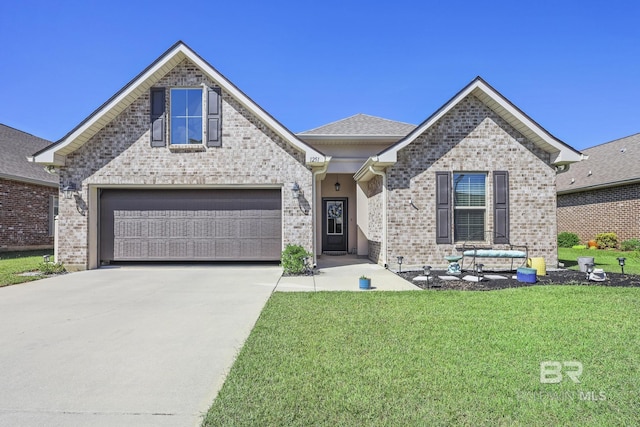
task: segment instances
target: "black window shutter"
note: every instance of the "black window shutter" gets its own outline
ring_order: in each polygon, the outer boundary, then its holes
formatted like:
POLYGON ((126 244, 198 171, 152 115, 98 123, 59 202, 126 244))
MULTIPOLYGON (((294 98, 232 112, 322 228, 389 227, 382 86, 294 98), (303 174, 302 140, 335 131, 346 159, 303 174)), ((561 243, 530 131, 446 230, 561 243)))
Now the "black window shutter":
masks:
POLYGON ((494 209, 494 243, 509 243, 509 192, 508 171, 493 171, 494 209))
POLYGON ((452 197, 451 192, 451 172, 436 172, 436 244, 448 244, 452 243, 451 230, 451 217, 452 219, 451 208, 452 204, 451 201, 452 197))
POLYGON ((207 98, 207 147, 221 147, 221 126, 222 122, 221 117, 221 92, 220 88, 209 88, 207 98))
POLYGON ((165 88, 151 88, 150 97, 151 135, 151 147, 163 147, 166 145, 165 136, 166 135, 165 128, 165 88))

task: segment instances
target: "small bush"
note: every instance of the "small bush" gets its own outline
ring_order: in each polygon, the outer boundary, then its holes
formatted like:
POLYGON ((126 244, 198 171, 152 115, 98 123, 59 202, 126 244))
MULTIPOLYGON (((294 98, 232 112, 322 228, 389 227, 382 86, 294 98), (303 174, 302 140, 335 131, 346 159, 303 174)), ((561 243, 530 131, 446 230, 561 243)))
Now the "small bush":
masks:
POLYGON ((587 248, 587 246, 585 245, 575 245, 571 247, 573 248, 571 249, 582 250, 587 248))
POLYGON ((576 233, 568 232, 563 232, 558 235, 558 246, 564 248, 571 248, 571 247, 579 244, 579 238, 576 233))
POLYGON ((613 249, 617 248, 618 244, 618 239, 616 233, 609 232, 611 233, 599 233, 596 237, 596 242, 599 249, 613 249))
POLYGON ((63 264, 61 263, 44 262, 40 263, 38 267, 41 272, 45 275, 60 274, 65 272, 66 270, 63 264))
POLYGON ((636 251, 640 250, 640 239, 637 239, 633 238, 635 239, 630 239, 622 242, 620 245, 620 249, 623 251, 636 251))
POLYGON ((305 250, 302 246, 296 245, 288 244, 285 249, 282 253, 281 260, 281 265, 285 274, 300 274, 304 272, 305 267, 303 257, 311 257, 311 254, 305 250))

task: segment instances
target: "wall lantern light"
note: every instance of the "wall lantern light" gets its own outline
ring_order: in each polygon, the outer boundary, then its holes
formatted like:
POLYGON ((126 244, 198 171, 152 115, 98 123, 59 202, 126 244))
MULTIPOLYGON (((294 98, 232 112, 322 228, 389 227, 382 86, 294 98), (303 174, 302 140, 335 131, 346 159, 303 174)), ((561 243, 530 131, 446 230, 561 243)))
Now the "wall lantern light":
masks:
POLYGON ((624 274, 624 267, 626 258, 624 257, 620 257, 616 259, 618 260, 618 261, 622 271, 622 274, 624 274))
POLYGON ((76 194, 77 190, 77 189, 74 183, 68 183, 67 185, 63 187, 62 191, 65 199, 72 199, 75 192, 76 194))
POLYGON ((340 191, 340 188, 341 186, 339 182, 336 182, 335 184, 335 188, 336 192, 340 191))
POLYGON ((296 181, 293 185, 291 191, 292 189, 293 196, 295 199, 299 199, 301 195, 301 191, 300 187, 296 181))

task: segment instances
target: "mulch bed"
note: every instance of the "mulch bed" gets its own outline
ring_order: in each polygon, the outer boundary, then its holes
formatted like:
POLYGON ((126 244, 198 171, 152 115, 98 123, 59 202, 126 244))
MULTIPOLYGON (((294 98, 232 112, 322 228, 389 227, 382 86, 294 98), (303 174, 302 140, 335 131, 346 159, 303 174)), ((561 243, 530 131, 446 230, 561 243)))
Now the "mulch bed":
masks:
POLYGON ((483 291, 522 287, 556 284, 571 285, 589 285, 623 287, 640 287, 640 275, 623 275, 619 273, 606 273, 607 278, 604 282, 586 281, 586 274, 578 271, 564 269, 560 270, 547 271, 547 276, 538 276, 535 284, 521 282, 514 278, 516 276, 515 272, 485 272, 486 275, 499 275, 507 278, 498 280, 483 280, 478 283, 461 279, 466 275, 474 275, 470 273, 463 273, 458 280, 451 281, 443 280, 438 277, 448 275, 442 270, 432 270, 428 286, 426 282, 414 282, 413 278, 423 275, 423 271, 413 271, 397 273, 402 278, 424 289, 443 290, 466 290, 483 291))

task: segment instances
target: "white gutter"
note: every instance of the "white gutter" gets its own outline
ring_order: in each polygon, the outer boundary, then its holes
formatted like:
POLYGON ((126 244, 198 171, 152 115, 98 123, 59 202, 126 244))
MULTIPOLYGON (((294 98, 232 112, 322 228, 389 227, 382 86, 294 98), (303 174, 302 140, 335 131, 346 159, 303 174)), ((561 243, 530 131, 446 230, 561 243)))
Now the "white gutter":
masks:
POLYGON ((386 172, 378 171, 374 170, 373 165, 369 165, 369 171, 375 175, 382 176, 383 181, 382 198, 383 196, 382 217, 383 224, 382 229, 381 250, 382 254, 383 266, 388 269, 387 254, 387 177, 386 172))
POLYGON ((322 167, 322 168, 312 172, 312 177, 313 181, 312 182, 312 243, 313 265, 317 265, 317 221, 317 209, 316 205, 317 183, 317 179, 318 175, 325 174, 327 172, 331 158, 330 156, 325 156, 325 162, 322 167))

